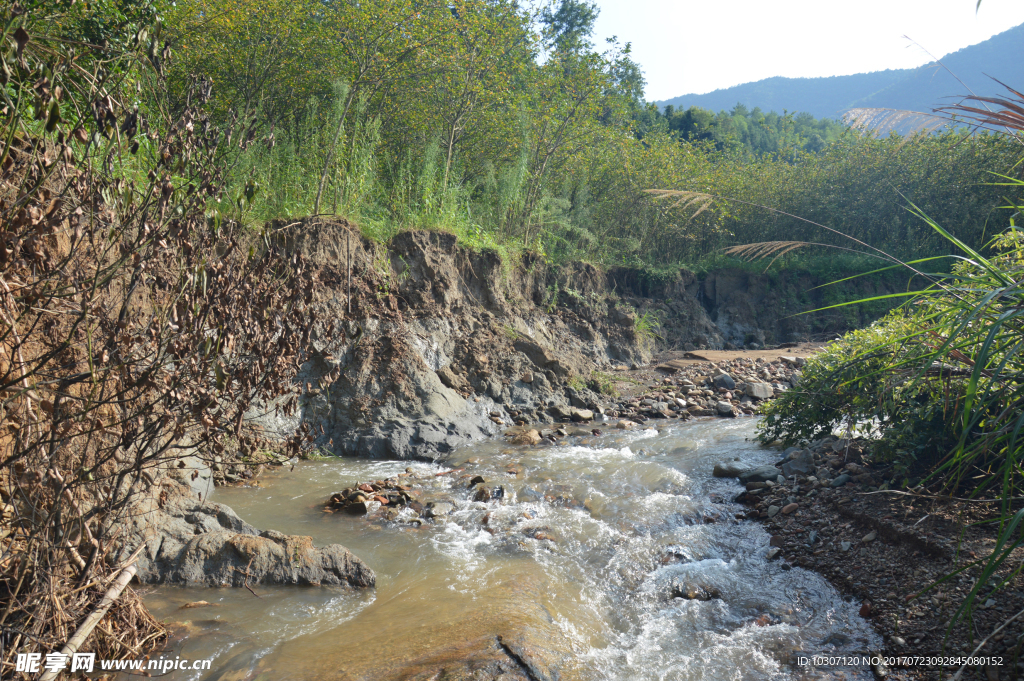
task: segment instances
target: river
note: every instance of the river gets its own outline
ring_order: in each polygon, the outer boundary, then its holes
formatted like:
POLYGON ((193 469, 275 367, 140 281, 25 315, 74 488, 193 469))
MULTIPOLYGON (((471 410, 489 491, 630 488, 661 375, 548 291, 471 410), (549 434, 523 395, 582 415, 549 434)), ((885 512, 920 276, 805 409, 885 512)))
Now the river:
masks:
POLYGON ((211 672, 172 672, 169 678, 274 681, 288 679, 400 679, 463 657, 500 636, 506 641, 520 641, 535 651, 540 667, 565 681, 873 678, 867 667, 820 670, 799 663, 804 656, 862 654, 880 648, 880 640, 849 602, 817 574, 766 559, 770 538, 758 523, 734 520, 741 507, 730 502, 742 489, 737 481, 712 478, 714 463, 738 457, 751 464, 772 463, 778 454, 752 442, 754 419, 701 419, 689 422, 664 422, 656 428, 570 437, 551 447, 518 448, 501 441, 482 442, 436 464, 350 459, 299 462, 293 470, 265 474, 259 487, 218 488, 211 500, 228 505, 253 525, 347 546, 377 573, 375 590, 257 586, 254 590, 157 587, 145 599, 157 618, 176 623, 172 655, 214 659, 211 672), (473 502, 463 479, 455 489, 456 510, 445 519, 419 524, 324 513, 324 503, 333 492, 360 482, 397 475, 410 468, 446 494, 457 474, 433 475, 469 461, 470 471, 505 491, 503 500, 473 502), (677 596, 688 588, 699 588, 716 598, 694 601, 677 596), (197 599, 212 603, 208 608, 181 609, 197 599))

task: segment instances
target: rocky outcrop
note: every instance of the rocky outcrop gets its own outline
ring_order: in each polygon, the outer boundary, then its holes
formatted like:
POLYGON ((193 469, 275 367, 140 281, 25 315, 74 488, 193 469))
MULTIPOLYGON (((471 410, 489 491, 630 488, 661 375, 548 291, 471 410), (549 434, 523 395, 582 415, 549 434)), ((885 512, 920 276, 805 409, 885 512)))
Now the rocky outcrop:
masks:
POLYGON ((120 530, 115 540, 120 546, 116 560, 124 560, 137 547, 145 545, 137 560, 137 578, 144 583, 177 583, 193 585, 230 586, 273 584, 375 586, 375 575, 366 565, 341 545, 315 547, 310 537, 285 535, 272 530, 261 531, 245 522, 227 506, 206 501, 188 485, 165 476, 145 490, 136 493, 117 526, 120 530))

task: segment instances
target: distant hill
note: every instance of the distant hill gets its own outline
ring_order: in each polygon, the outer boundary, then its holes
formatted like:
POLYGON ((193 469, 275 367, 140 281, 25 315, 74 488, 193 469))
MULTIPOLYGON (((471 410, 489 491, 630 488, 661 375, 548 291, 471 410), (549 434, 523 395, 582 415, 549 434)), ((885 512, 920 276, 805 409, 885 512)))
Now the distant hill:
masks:
MULTIPOLYGON (((948 72, 935 62, 913 69, 892 70, 824 78, 796 78, 774 77, 698 95, 691 94, 656 102, 659 107, 673 105, 677 110, 696 106, 713 111, 730 110, 739 102, 751 109, 758 107, 765 111, 807 112, 818 118, 838 118, 848 109, 869 107, 906 109, 929 112, 935 107, 955 103, 956 97, 970 93, 948 72)), ((940 58, 944 65, 979 95, 998 95, 1006 92, 990 76, 1018 89, 1024 88, 1024 23, 975 45, 964 48, 940 58)))

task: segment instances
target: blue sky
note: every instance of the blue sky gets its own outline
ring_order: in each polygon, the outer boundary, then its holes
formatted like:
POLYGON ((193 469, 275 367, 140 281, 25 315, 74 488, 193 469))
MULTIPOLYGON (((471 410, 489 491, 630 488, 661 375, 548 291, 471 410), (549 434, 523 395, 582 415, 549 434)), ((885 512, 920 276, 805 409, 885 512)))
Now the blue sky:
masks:
POLYGON ((976 13, 976 0, 857 0, 850 2, 823 0, 596 0, 601 12, 595 30, 599 40, 615 34, 621 42, 632 42, 634 60, 645 70, 648 100, 659 100, 690 93, 701 93, 773 76, 805 77, 828 76, 918 66, 932 60, 924 50, 938 57, 976 43, 1024 22, 1024 3, 1020 0, 984 0, 976 13), (906 39, 905 35, 920 44, 921 48, 906 39))

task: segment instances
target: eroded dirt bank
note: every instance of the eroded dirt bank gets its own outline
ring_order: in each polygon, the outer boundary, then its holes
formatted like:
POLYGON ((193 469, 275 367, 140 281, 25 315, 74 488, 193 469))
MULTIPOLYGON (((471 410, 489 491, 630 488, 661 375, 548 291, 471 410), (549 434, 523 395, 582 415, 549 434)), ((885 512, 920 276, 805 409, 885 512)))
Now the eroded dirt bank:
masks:
MULTIPOLYGON (((553 266, 529 254, 518 263, 501 262, 496 254, 463 249, 452 235, 436 232, 408 232, 396 236, 387 249, 364 238, 349 224, 310 222, 288 226, 277 233, 286 245, 320 267, 320 283, 308 312, 312 322, 308 348, 312 357, 303 365, 292 395, 251 414, 268 434, 284 438, 299 428, 306 430, 309 445, 331 453, 370 457, 432 460, 465 443, 496 434, 517 423, 547 423, 568 417, 573 409, 597 412, 613 406, 607 377, 618 368, 648 366, 654 352, 754 347, 822 338, 870 321, 861 313, 845 311, 840 315, 791 316, 827 303, 811 277, 758 275, 740 271, 721 271, 699 277, 686 271, 656 281, 634 270, 614 267, 606 272, 586 263, 553 266)), ((852 283, 850 297, 877 293, 875 283, 852 283)))

